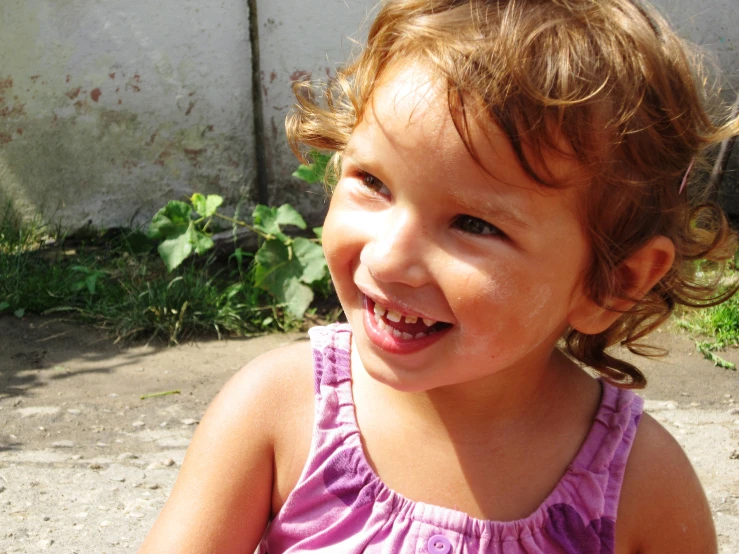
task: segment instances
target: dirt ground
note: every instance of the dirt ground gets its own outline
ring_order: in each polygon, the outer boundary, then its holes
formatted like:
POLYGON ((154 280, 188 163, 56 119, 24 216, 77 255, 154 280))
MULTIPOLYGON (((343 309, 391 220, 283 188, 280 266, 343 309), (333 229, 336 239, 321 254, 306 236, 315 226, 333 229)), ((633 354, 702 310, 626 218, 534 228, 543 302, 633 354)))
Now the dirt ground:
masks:
MULTIPOLYGON (((289 342, 306 339, 301 335, 274 335, 248 340, 200 341, 171 348, 160 345, 116 345, 99 331, 54 319, 0 317, 0 553, 133 553, 141 543, 171 489, 195 427, 211 399, 230 376, 259 353, 289 342), (180 393, 140 398, 141 396, 176 391, 180 393)), ((663 360, 640 362, 651 382, 644 393, 648 410, 673 433, 687 452, 704 484, 715 518, 722 554, 739 553, 739 375, 716 367, 696 353, 693 341, 676 331, 656 333, 652 342, 672 352, 663 360)), ((739 363, 739 350, 725 353, 726 358, 739 363)))

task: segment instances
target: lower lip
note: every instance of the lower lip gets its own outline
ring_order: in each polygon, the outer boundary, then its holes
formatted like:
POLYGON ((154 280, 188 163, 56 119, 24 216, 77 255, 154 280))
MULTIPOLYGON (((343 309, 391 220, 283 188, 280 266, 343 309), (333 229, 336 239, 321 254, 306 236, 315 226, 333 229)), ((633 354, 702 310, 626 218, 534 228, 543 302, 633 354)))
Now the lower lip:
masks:
POLYGON ((378 326, 374 316, 374 312, 370 305, 370 301, 365 295, 363 306, 364 315, 363 320, 365 330, 371 342, 379 348, 387 352, 395 354, 409 354, 417 352, 430 346, 439 341, 445 335, 449 328, 434 333, 420 338, 406 339, 398 338, 378 326))

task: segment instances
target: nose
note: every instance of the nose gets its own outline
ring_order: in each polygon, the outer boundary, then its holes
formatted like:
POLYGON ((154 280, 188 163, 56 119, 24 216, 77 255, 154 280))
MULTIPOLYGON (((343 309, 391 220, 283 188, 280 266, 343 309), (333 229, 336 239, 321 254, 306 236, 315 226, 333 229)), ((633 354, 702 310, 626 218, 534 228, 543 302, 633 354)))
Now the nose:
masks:
POLYGON ((360 261, 367 269, 374 279, 387 283, 399 283, 414 287, 420 287, 428 281, 429 273, 426 261, 429 247, 427 233, 419 216, 408 211, 390 210, 382 220, 382 224, 374 226, 371 239, 365 245, 360 254, 360 261))

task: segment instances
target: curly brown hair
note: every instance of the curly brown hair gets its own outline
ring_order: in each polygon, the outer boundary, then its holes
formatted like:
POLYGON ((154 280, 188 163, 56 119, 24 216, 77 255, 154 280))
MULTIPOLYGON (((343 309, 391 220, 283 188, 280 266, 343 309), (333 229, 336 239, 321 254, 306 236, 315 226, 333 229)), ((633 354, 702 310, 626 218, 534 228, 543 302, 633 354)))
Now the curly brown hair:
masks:
POLYGON ((679 38, 654 10, 635 0, 385 0, 370 30, 367 43, 353 62, 322 88, 307 82, 295 84, 298 105, 287 121, 288 141, 298 157, 305 161, 304 147, 335 152, 333 170, 339 172, 340 157, 383 72, 397 60, 423 61, 445 82, 450 109, 458 130, 472 156, 476 156, 466 119, 483 114, 505 132, 524 171, 542 186, 563 187, 546 168, 545 153, 552 152, 575 159, 588 178, 583 191, 582 220, 592 247, 592 265, 583 279, 590 297, 605 308, 612 298, 627 298, 627 285, 619 277, 619 266, 655 236, 666 236, 674 243, 676 254, 672 267, 652 289, 631 300, 637 303, 602 333, 586 334, 571 328, 564 336, 567 352, 607 380, 621 387, 642 388, 647 380, 635 366, 606 352, 609 347, 620 343, 638 355, 651 356, 662 353, 638 341, 669 318, 676 305, 709 306, 725 301, 737 288, 719 285, 723 269, 735 250, 735 237, 722 210, 708 199, 702 171, 692 171, 688 193, 680 194, 681 183, 693 159, 698 169, 707 166, 707 152, 717 143, 739 133, 739 121, 716 107, 709 111, 698 50, 679 38), (717 269, 709 283, 696 272, 696 260, 711 260, 717 269), (558 146, 564 136, 567 152, 558 146))

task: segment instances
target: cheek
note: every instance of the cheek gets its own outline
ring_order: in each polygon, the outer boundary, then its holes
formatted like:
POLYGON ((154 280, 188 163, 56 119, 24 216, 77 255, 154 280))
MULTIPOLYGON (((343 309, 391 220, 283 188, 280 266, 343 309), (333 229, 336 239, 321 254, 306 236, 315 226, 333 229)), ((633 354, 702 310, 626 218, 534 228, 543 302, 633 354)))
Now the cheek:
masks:
POLYGON ((355 210, 346 209, 340 198, 333 198, 324 223, 323 236, 323 249, 329 269, 337 287, 342 286, 342 280, 352 273, 359 262, 359 256, 367 238, 368 223, 363 215, 355 210))
POLYGON ((336 287, 340 293, 344 283, 351 272, 351 252, 350 245, 344 240, 340 240, 343 234, 334 232, 324 225, 323 248, 329 272, 335 287, 336 287))
POLYGON ((486 264, 482 268, 476 267, 472 264, 460 268, 455 272, 451 272, 452 278, 449 286, 454 288, 450 301, 458 305, 459 309, 471 314, 476 314, 479 320, 487 321, 491 310, 496 310, 513 302, 517 294, 517 280, 505 262, 486 264))
POLYGON ((452 297, 456 305, 454 309, 459 313, 460 322, 472 336, 510 335, 548 334, 558 325, 563 317, 552 287, 547 283, 533 282, 527 272, 511 272, 504 262, 482 271, 469 274, 462 278, 454 280, 455 290, 452 297))
POLYGON ((551 287, 545 282, 540 285, 529 289, 522 297, 520 315, 520 321, 522 326, 528 327, 535 326, 546 317, 552 305, 553 297, 553 293, 551 287))
POLYGON ((351 243, 349 229, 347 230, 345 210, 342 210, 340 200, 335 196, 332 200, 323 227, 323 238, 322 242, 325 256, 330 269, 335 265, 339 263, 344 252, 349 248, 351 243))
POLYGON ((469 273, 452 280, 452 289, 447 288, 447 298, 458 321, 467 336, 472 338, 481 348, 485 343, 484 337, 499 336, 511 323, 511 318, 513 314, 512 306, 516 295, 515 285, 508 275, 500 271, 492 271, 488 270, 469 273))

